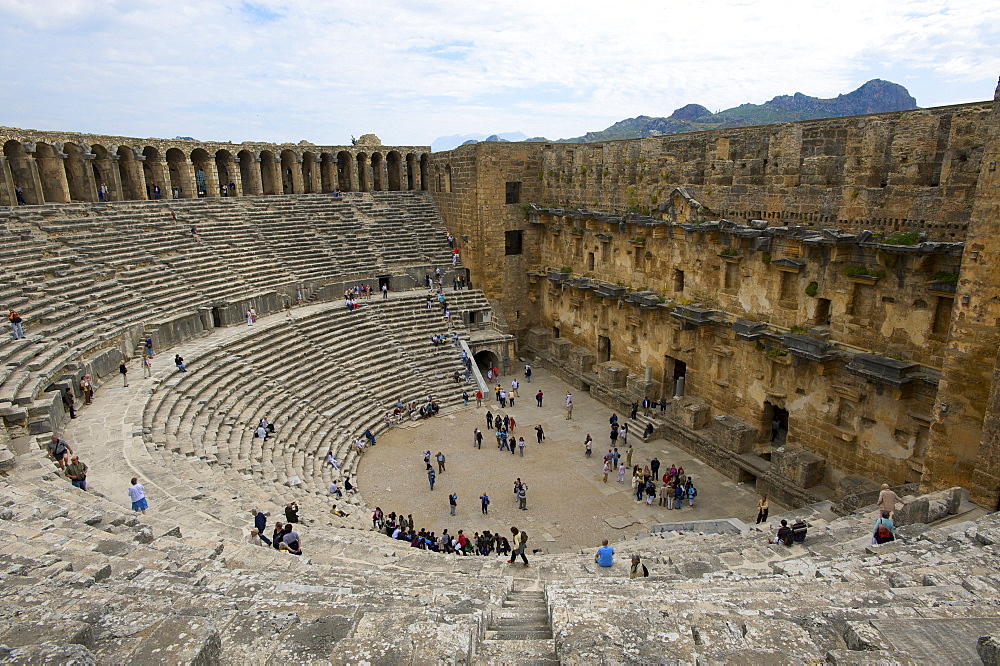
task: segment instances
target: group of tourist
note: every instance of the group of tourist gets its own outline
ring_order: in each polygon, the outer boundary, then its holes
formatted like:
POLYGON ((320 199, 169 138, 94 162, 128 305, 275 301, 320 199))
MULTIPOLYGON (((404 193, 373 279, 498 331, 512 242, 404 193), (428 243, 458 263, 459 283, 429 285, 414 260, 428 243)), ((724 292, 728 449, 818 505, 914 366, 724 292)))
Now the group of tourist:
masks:
MULTIPOLYGON (((254 509, 250 512, 254 520, 254 525, 247 540, 251 545, 272 547, 277 550, 295 555, 302 555, 302 539, 295 527, 300 521, 298 503, 293 501, 284 508, 285 523, 276 522, 270 537, 266 536, 267 520, 268 514, 254 509)), ((336 512, 336 504, 333 508, 336 512)))

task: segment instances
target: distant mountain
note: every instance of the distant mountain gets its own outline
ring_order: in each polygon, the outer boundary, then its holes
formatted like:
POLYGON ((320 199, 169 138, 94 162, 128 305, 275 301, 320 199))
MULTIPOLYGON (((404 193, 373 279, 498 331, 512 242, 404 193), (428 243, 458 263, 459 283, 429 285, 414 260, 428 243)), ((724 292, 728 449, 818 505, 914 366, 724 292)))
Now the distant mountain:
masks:
MULTIPOLYGON (((689 104, 676 110, 668 117, 640 116, 620 121, 602 131, 590 132, 580 137, 556 140, 565 143, 578 143, 637 138, 734 127, 773 124, 795 121, 917 109, 916 101, 903 86, 874 78, 852 92, 828 100, 800 94, 778 96, 761 105, 745 104, 713 114, 702 105, 689 104)), ((547 141, 541 137, 534 137, 531 141, 547 141)))
POLYGON ((460 135, 454 135, 439 137, 432 142, 431 146, 432 152, 440 152, 450 150, 461 145, 465 145, 469 143, 475 143, 479 141, 521 141, 527 139, 526 135, 521 132, 509 132, 497 134, 489 135, 479 133, 460 135))

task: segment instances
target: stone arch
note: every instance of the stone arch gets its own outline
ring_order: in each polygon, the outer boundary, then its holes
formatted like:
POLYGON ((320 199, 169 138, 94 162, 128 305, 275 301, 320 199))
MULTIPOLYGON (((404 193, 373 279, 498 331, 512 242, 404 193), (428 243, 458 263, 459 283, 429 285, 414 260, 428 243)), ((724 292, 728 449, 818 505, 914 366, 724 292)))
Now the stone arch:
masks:
POLYGON ((20 188, 25 204, 38 204, 42 202, 40 187, 37 183, 34 166, 29 158, 24 146, 20 141, 10 140, 5 143, 3 149, 4 155, 7 160, 15 188, 20 188))
POLYGON ((297 186, 297 176, 296 171, 298 167, 298 157, 291 149, 285 149, 280 154, 281 180, 282 189, 280 193, 287 194, 293 194, 301 192, 301 188, 297 186))
POLYGON ((142 152, 144 159, 142 167, 146 185, 147 195, 150 199, 161 199, 169 196, 169 179, 164 172, 163 158, 159 150, 152 146, 145 146, 142 152))
POLYGON ((140 200, 146 198, 145 189, 141 174, 141 168, 132 148, 128 146, 119 146, 117 150, 119 181, 121 185, 122 200, 140 200))
POLYGON ((189 164, 187 158, 181 150, 177 148, 169 148, 166 153, 166 157, 170 182, 171 192, 170 194, 171 198, 194 198, 196 193, 188 183, 189 164))
POLYGON ((259 159, 254 152, 243 149, 237 154, 241 179, 242 189, 244 195, 261 195, 263 192, 261 178, 261 169, 257 166, 259 159))
POLYGON ((302 189, 303 193, 313 193, 317 192, 317 185, 321 186, 321 180, 316 168, 316 157, 314 153, 307 151, 303 153, 302 162, 302 189))
POLYGON ((475 353, 473 357, 476 364, 485 379, 488 370, 492 368, 502 369, 500 357, 493 351, 487 349, 475 353))
POLYGON ((417 189, 415 180, 418 167, 417 157, 412 153, 408 153, 405 158, 406 166, 406 182, 407 186, 406 189, 411 191, 417 189))
POLYGON ((263 195, 273 195, 280 194, 278 166, 274 155, 271 151, 265 150, 260 152, 260 164, 262 191, 263 195))
POLYGON ((219 195, 218 180, 215 174, 215 162, 206 150, 202 148, 196 148, 191 153, 190 158, 192 166, 194 170, 194 178, 198 196, 201 197, 216 197, 219 195))
POLYGON ((112 161, 108 150, 105 146, 98 144, 91 145, 91 151, 95 156, 92 165, 99 201, 100 199, 100 192, 102 187, 107 188, 107 196, 105 200, 110 201, 115 201, 120 200, 119 191, 117 186, 118 180, 118 176, 117 171, 112 172, 112 161))
POLYGON ((381 153, 376 152, 371 155, 372 191, 383 191, 386 189, 384 177, 384 160, 381 153))
POLYGON ((357 175, 358 191, 364 192, 370 190, 369 167, 369 163, 367 153, 359 152, 356 157, 357 165, 357 175))
POLYGON ((93 201, 97 200, 96 189, 93 179, 93 173, 88 164, 85 156, 91 156, 88 147, 75 143, 65 143, 63 149, 67 156, 64 162, 70 201, 93 201))
POLYGON ((36 145, 35 154, 35 161, 42 192, 42 197, 45 202, 57 202, 64 203, 70 201, 62 151, 47 143, 40 142, 36 145))
POLYGON ((338 186, 341 191, 353 191, 351 174, 352 170, 352 159, 349 151, 340 151, 337 155, 337 180, 338 186))
POLYGON ((419 190, 427 190, 429 163, 429 155, 426 153, 422 153, 420 159, 420 170, 419 168, 420 177, 419 190))
POLYGON ((237 175, 232 153, 225 149, 220 149, 215 154, 215 162, 217 175, 219 184, 220 194, 223 192, 222 188, 225 187, 225 195, 230 197, 237 196, 237 175), (232 189, 228 186, 233 183, 232 189))
POLYGON ((401 190, 402 172, 402 159, 398 151, 390 151, 387 156, 387 188, 392 191, 397 191, 401 190))
POLYGON ((336 174, 335 163, 330 153, 325 152, 320 155, 320 191, 324 193, 332 192, 336 187, 336 174))

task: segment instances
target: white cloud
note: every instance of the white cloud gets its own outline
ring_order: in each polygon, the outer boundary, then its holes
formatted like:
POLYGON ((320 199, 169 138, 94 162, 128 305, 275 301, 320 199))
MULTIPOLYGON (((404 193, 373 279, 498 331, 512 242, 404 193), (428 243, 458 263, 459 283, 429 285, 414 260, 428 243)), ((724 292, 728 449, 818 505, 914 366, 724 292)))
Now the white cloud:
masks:
POLYGON ((688 102, 699 102, 713 110, 799 91, 825 97, 848 91, 883 70, 903 79, 921 104, 943 89, 970 99, 989 98, 1000 66, 1000 8, 962 0, 944 5, 919 0, 889 4, 847 0, 835 4, 792 0, 671 2, 655 3, 624 0, 613 5, 583 2, 413 2, 188 0, 107 3, 85 0, 0 0, 0 36, 8 54, 16 54, 9 90, 19 90, 19 100, 0 124, 76 129, 139 135, 188 135, 209 139, 307 140, 338 144, 369 130, 394 144, 429 143, 436 135, 520 130, 529 135, 574 136, 638 114, 663 115, 688 102))

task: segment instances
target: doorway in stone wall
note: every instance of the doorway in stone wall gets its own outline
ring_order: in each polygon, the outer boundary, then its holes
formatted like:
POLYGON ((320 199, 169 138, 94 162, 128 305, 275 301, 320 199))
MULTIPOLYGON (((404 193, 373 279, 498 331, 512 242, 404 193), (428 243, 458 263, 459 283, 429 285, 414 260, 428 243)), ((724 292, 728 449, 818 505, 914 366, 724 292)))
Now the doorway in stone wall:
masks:
POLYGON ((686 362, 667 355, 664 360, 663 389, 663 396, 681 397, 685 394, 686 374, 686 362))
POLYGON ((763 425, 762 432, 766 432, 772 446, 780 446, 784 445, 787 438, 788 428, 788 410, 773 404, 766 400, 764 404, 763 425))
POLYGON ((606 362, 611 360, 611 342, 609 338, 604 336, 598 336, 598 363, 606 362))

